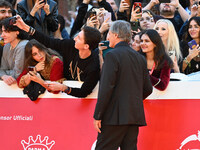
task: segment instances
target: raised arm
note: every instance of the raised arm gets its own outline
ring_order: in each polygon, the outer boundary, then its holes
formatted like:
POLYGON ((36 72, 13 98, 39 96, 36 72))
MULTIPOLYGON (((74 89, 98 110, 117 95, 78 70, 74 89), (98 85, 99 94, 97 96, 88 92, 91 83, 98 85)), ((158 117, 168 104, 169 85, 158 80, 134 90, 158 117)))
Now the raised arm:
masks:
POLYGON ((34 40, 35 39, 46 46, 47 47, 55 50, 61 54, 62 56, 63 54, 63 53, 70 52, 66 50, 72 50, 74 48, 74 44, 75 44, 74 40, 70 39, 61 40, 59 39, 55 39, 48 36, 40 32, 39 32, 25 23, 24 22, 20 16, 18 14, 17 17, 16 15, 17 19, 17 20, 15 25, 19 27, 21 29, 33 36, 34 40))
POLYGON ((174 6, 178 11, 184 23, 190 16, 182 6, 179 2, 179 0, 171 0, 171 4, 170 2, 169 4, 174 6))
POLYGON ((70 33, 70 37, 73 37, 76 33, 76 32, 80 30, 83 25, 83 21, 87 12, 89 2, 91 1, 89 0, 83 0, 82 4, 79 6, 78 13, 77 15, 74 23, 70 33))

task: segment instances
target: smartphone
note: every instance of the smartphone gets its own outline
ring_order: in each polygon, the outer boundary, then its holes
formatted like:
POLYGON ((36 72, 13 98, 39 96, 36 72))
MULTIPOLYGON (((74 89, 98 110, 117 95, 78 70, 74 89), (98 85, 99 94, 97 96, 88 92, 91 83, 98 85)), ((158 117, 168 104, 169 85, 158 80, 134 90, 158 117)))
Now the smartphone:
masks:
POLYGON ((112 49, 114 48, 109 47, 109 41, 103 41, 100 43, 105 43, 100 46, 107 46, 107 49, 105 49, 101 52, 103 52, 103 58, 105 58, 105 55, 112 49))
POLYGON ((138 31, 138 21, 134 21, 136 22, 130 22, 131 24, 131 30, 136 31, 138 31))
POLYGON ((108 49, 109 47, 109 41, 103 41, 100 43, 105 43, 100 46, 107 46, 108 49))
POLYGON ((192 40, 188 42, 188 45, 191 50, 197 46, 197 44, 195 40, 192 40))
POLYGON ((44 0, 40 2, 41 3, 39 4, 46 3, 46 0, 44 0))
POLYGON ((104 15, 104 21, 107 19, 109 20, 107 21, 108 23, 112 21, 111 18, 111 12, 105 12, 104 15), (109 18, 110 19, 108 19, 108 18, 109 18))
POLYGON ((160 3, 170 3, 172 1, 170 0, 159 0, 160 3))
POLYGON ((28 66, 28 71, 34 71, 35 66, 28 66))
POLYGON ((9 25, 12 25, 16 23, 17 18, 14 16, 15 17, 11 17, 9 21, 9 25))
POLYGON ((96 11, 91 11, 87 13, 89 13, 88 17, 89 15, 89 18, 93 18, 91 17, 96 16, 96 11))
POLYGON ((175 56, 175 51, 169 51, 169 56, 174 62, 175 56))
POLYGON ((138 7, 140 9, 135 13, 141 13, 142 11, 142 6, 141 2, 134 2, 134 9, 135 11, 138 7))

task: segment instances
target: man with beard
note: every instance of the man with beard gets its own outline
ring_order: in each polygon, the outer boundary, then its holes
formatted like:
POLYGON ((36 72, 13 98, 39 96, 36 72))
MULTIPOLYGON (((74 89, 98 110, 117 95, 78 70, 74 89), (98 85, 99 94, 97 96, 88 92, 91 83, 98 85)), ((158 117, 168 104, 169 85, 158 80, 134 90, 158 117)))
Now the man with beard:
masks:
POLYGON ((155 5, 159 4, 159 6, 160 16, 164 17, 166 19, 170 20, 173 24, 177 33, 178 33, 179 30, 185 21, 189 18, 189 14, 186 11, 181 5, 179 2, 179 0, 171 0, 171 2, 169 3, 160 3, 159 0, 151 0, 148 5, 144 8, 144 10, 149 9, 149 10, 155 5))
MULTIPOLYGON (((0 1, 0 21, 1 21, 6 18, 12 17, 12 6, 9 2, 5 1, 0 1)), ((2 38, 1 37, 1 30, 0 33, 0 62, 1 64, 1 60, 3 49, 4 43, 2 38)))

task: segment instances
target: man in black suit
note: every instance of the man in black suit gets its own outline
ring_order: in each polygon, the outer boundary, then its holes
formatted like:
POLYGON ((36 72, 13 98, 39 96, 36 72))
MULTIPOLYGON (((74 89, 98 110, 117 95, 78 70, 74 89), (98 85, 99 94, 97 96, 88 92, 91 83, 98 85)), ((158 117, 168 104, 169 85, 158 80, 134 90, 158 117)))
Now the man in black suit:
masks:
POLYGON ((147 68, 147 64, 145 58, 137 52, 132 49, 128 44, 130 40, 131 36, 131 28, 129 23, 125 21, 120 20, 113 22, 112 26, 111 26, 107 37, 110 43, 109 46, 114 48, 106 54, 103 66, 100 82, 99 90, 98 99, 95 110, 94 117, 94 126, 98 132, 97 142, 95 150, 117 150, 119 146, 123 150, 137 150, 137 139, 139 126, 143 126, 146 125, 143 104, 143 100, 152 93, 152 85, 149 76, 147 68))

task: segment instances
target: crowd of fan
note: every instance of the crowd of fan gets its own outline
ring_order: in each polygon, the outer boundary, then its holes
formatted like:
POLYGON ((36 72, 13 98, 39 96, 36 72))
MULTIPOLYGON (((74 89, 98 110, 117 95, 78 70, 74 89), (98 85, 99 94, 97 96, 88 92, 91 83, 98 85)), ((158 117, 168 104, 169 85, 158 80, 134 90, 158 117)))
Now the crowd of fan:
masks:
POLYGON ((52 0, 21 0, 11 4, 7 1, 0 1, 1 41, 0 52, 1 60, 0 77, 7 85, 18 84, 19 88, 24 88, 28 93, 39 85, 50 92, 57 93, 61 91, 73 96, 80 97, 85 97, 90 94, 96 85, 100 78, 101 70, 106 55, 113 48, 112 43, 107 42, 107 36, 111 23, 116 20, 124 20, 131 23, 132 31, 132 38, 129 43, 132 48, 146 58, 147 66, 152 84, 156 88, 162 91, 166 89, 170 80, 170 72, 189 74, 195 72, 200 71, 200 49, 199 45, 200 41, 200 5, 198 0, 188 0, 179 2, 179 0, 171 0, 170 3, 160 3, 159 0, 150 0, 147 4, 146 1, 136 2, 120 1, 119 9, 114 0, 99 0, 95 3, 88 0, 79 1, 77 8, 77 12, 73 12, 74 19, 71 23, 71 29, 69 35, 65 28, 65 21, 64 17, 58 14, 58 5, 56 1, 52 0), (75 88, 67 86, 62 83, 65 80, 75 80, 84 82, 80 88, 75 88))

